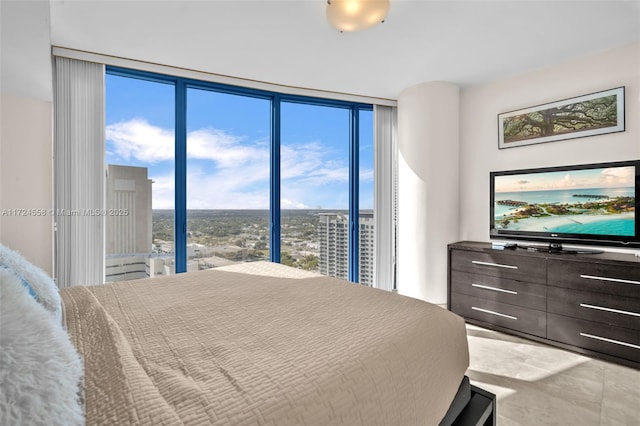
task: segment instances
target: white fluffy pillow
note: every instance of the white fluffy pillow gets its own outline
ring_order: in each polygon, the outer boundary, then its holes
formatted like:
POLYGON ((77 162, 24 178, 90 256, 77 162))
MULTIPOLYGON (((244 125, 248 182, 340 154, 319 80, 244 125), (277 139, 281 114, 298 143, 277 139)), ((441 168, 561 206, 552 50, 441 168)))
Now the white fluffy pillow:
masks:
POLYGON ((61 301, 57 286, 52 279, 43 271, 28 261, 21 255, 5 246, 0 243, 0 267, 3 266, 7 268, 27 282, 36 294, 38 300, 48 311, 52 312, 57 319, 61 319, 61 301))
POLYGON ((0 341, 0 425, 60 425, 71 426, 84 424, 83 411, 79 398, 79 386, 82 376, 82 363, 66 332, 47 310, 31 296, 20 278, 5 268, 0 268, 0 322, 1 326, 0 341))

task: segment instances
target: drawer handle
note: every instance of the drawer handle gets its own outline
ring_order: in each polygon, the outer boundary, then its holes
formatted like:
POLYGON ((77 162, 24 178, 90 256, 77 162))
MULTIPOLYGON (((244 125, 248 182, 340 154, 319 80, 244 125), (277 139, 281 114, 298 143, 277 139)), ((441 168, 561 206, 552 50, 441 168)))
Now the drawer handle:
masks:
POLYGON ((586 308, 605 311, 610 312, 622 314, 632 316, 640 317, 640 313, 633 312, 621 310, 593 305, 582 303, 581 302, 580 306, 586 308))
POLYGON ((638 345, 633 344, 616 340, 584 333, 581 332, 580 335, 581 336, 597 340, 603 341, 633 348, 638 349, 640 349, 640 346, 638 345))
POLYGON ((511 269, 518 269, 518 267, 516 266, 500 264, 487 262, 477 261, 473 260, 475 261, 471 261, 473 264, 485 266, 489 266, 502 268, 511 269))
POLYGON ((472 306, 472 310, 474 310, 490 314, 515 320, 517 320, 517 317, 504 314, 488 310, 481 308, 479 308, 472 306))
POLYGON ((583 275, 580 275, 581 278, 606 281, 623 283, 640 285, 640 281, 628 280, 615 278, 603 277, 588 275, 583 275))
POLYGON ((483 285, 474 283, 470 284, 474 287, 490 290, 500 292, 516 295, 519 293, 516 291, 509 290, 483 285))

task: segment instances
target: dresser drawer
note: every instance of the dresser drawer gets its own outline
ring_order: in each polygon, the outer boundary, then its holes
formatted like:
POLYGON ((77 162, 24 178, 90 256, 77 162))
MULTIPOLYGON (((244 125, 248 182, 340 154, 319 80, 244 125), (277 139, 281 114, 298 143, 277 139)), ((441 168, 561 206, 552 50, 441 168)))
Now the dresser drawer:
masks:
POLYGON ((451 291, 494 301, 516 305, 544 311, 546 308, 546 295, 547 287, 541 284, 537 284, 514 280, 453 270, 451 273, 451 291))
POLYGON ((561 316, 555 314, 547 313, 547 338, 559 342, 630 360, 636 362, 640 362, 640 331, 627 328, 615 327, 600 323, 561 316))
POLYGON ((513 305, 451 292, 451 310, 456 313, 466 318, 470 318, 493 324, 510 329, 542 337, 546 337, 546 312, 513 305))
POLYGON ((600 263, 584 261, 563 261, 555 259, 548 259, 548 271, 549 285, 588 291, 592 291, 620 296, 640 298, 640 264, 636 265, 624 263, 613 264, 609 263, 600 263))
POLYGON ((557 287, 548 287, 548 293, 547 310, 548 312, 601 323, 640 330, 640 299, 611 295, 604 295, 600 293, 582 291, 557 287))
POLYGON ((528 256, 523 256, 511 253, 507 254, 494 250, 482 251, 484 252, 473 251, 457 250, 453 249, 451 252, 451 268, 455 270, 507 279, 511 279, 535 283, 546 284, 546 259, 542 257, 528 256))

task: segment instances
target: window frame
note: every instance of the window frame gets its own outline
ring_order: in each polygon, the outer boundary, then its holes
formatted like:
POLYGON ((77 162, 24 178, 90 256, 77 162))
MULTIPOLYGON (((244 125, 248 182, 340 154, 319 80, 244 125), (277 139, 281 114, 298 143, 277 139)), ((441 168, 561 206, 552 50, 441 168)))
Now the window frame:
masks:
POLYGON ((133 78, 169 84, 173 84, 175 88, 175 139, 174 154, 175 167, 174 233, 175 273, 182 273, 187 271, 187 187, 186 183, 187 161, 187 89, 206 90, 267 100, 271 101, 270 182, 269 226, 270 232, 269 250, 270 260, 277 263, 281 263, 281 166, 280 159, 281 137, 281 106, 283 102, 349 109, 349 243, 348 250, 349 282, 359 282, 359 135, 359 111, 373 111, 373 104, 289 94, 206 81, 114 66, 106 65, 104 73, 122 77, 133 78))

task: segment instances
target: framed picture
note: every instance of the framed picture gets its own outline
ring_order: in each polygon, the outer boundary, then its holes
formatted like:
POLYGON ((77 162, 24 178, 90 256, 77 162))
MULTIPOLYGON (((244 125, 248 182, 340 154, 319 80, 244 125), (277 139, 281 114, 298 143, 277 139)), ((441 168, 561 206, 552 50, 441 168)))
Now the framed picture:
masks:
POLYGON ((617 88, 572 98, 504 113, 498 114, 499 138, 499 149, 542 143, 623 131, 625 130, 624 97, 624 87, 617 88))

